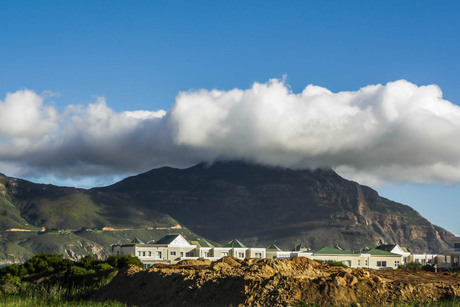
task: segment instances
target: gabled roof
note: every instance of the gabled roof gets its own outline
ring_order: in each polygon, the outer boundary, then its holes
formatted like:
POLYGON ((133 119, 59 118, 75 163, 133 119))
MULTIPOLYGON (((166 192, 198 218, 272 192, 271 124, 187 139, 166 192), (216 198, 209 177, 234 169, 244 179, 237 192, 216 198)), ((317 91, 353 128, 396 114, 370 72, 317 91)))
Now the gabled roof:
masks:
POLYGON ((162 238, 155 243, 156 245, 160 245, 179 246, 190 246, 190 244, 182 235, 178 234, 170 234, 172 235, 167 235, 162 238))
POLYGON ((401 247, 402 250, 407 253, 413 253, 406 247, 401 247))
POLYGON ((310 249, 304 245, 300 244, 302 245, 297 245, 294 249, 294 251, 301 251, 306 252, 304 251, 309 251, 310 249))
POLYGON ((189 242, 193 245, 196 245, 198 247, 214 247, 214 245, 209 242, 205 239, 201 238, 197 238, 196 240, 189 242))
POLYGON ((144 244, 144 242, 138 238, 136 237, 130 242, 133 243, 140 244, 144 244))
POLYGON ((394 244, 388 244, 384 245, 381 245, 377 247, 376 248, 376 249, 383 250, 389 252, 390 252, 398 245, 394 244))
POLYGON ((367 251, 362 251, 362 253, 367 254, 379 256, 396 256, 401 257, 401 255, 393 253, 383 250, 373 248, 375 249, 365 250, 367 251))
POLYGON ((352 252, 326 246, 322 248, 321 249, 309 251, 311 252, 315 255, 322 255, 329 254, 327 255, 342 254, 340 255, 346 254, 351 255, 356 254, 352 252))
POLYGON ((273 244, 271 245, 265 249, 268 251, 282 251, 277 245, 273 244))
POLYGON ((225 245, 224 246, 224 247, 241 248, 246 248, 246 246, 238 240, 237 239, 233 239, 233 240, 229 242, 225 245))

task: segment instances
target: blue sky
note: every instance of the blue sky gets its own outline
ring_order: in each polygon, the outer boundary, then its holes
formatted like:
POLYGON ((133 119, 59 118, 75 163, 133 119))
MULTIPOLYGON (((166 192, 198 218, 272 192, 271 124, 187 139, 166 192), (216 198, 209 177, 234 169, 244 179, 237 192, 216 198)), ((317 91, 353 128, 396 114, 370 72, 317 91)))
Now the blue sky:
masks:
MULTIPOLYGON (((162 164, 187 165, 200 158, 214 159, 213 153, 228 147, 204 146, 202 136, 177 134, 173 139, 187 148, 179 154, 175 144, 161 143, 161 150, 139 147, 139 161, 143 153, 157 157, 138 166, 124 160, 130 153, 120 149, 115 144, 139 144, 126 142, 126 138, 139 135, 139 129, 126 131, 140 124, 131 120, 142 118, 142 124, 152 130, 142 130, 142 139, 160 143, 152 134, 168 140, 171 134, 158 111, 163 110, 187 127, 189 122, 181 117, 197 111, 183 107, 195 93, 201 100, 210 93, 199 96, 199 89, 222 91, 230 100, 239 95, 230 91, 235 88, 250 93, 255 82, 266 85, 270 93, 269 79, 284 80, 283 86, 295 94, 302 93, 308 84, 314 84, 335 93, 346 91, 357 93, 366 86, 404 80, 418 87, 435 83, 442 91, 442 98, 454 106, 460 104, 460 92, 458 70, 460 66, 460 4, 456 1, 395 1, 391 2, 373 1, 221 1, 0 1, 0 103, 10 106, 18 101, 38 110, 26 119, 33 129, 26 125, 13 127, 24 118, 10 122, 10 130, 0 131, 0 140, 5 148, 0 147, 0 173, 38 181, 80 185, 103 184, 162 164), (86 118, 98 120, 109 118, 124 123, 102 143, 92 132, 87 134, 83 127, 94 123, 86 118), (45 143, 57 153, 52 161, 46 159, 51 154, 39 146, 45 143), (93 151, 89 140, 98 140, 98 149, 93 151), (123 112, 140 110, 151 112, 131 114, 123 112), (17 154, 13 155, 7 148, 13 148, 17 154), (7 93, 17 93, 7 99, 7 93), (119 143, 121 133, 125 139, 119 143)), ((413 175, 397 176, 381 169, 377 179, 368 179, 372 169, 349 159, 342 163, 339 155, 330 158, 332 152, 326 151, 327 159, 310 159, 308 163, 330 164, 374 187, 385 197, 411 205, 431 221, 456 233, 460 233, 458 202, 460 188, 456 174, 445 176, 407 168, 413 175)), ((433 159, 448 159, 452 169, 456 165, 446 153, 456 154, 455 149, 442 144, 433 144, 433 159)), ((403 162, 392 160, 391 165, 413 165, 411 157, 430 148, 414 146, 414 153, 407 149, 401 150, 403 162)), ((280 155, 273 153, 262 162, 286 165, 301 165, 297 150, 289 160, 280 162, 280 155)), ((212 109, 216 102, 209 105, 198 102, 196 108, 212 109)), ((408 84, 398 84, 398 93, 405 90, 408 84)), ((415 123, 400 134, 414 131, 415 123)), ((418 136, 430 143, 429 135, 418 136)), ((419 120, 420 130, 428 129, 419 120)), ((213 145, 225 141, 213 139, 213 145)), ((235 115, 227 120, 239 121, 235 115)), ((12 113, 5 118, 17 118, 12 113)), ((350 153, 348 146, 342 155, 350 153)))

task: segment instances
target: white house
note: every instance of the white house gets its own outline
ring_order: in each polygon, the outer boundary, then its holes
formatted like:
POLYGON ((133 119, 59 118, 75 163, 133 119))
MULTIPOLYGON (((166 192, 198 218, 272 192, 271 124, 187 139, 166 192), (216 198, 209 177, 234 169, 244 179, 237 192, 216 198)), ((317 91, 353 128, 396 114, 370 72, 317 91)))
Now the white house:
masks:
POLYGON ((443 251, 442 253, 448 257, 450 257, 450 267, 455 268, 456 268, 460 267, 460 236, 455 236, 451 241, 451 243, 452 247, 443 251))

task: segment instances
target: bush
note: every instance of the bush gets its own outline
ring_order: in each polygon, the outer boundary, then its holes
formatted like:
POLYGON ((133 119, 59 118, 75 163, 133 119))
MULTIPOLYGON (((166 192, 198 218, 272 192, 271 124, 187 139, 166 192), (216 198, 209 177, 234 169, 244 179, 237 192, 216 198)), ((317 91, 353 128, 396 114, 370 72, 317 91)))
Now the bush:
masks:
POLYGON ((143 265, 139 258, 131 256, 120 255, 116 256, 112 255, 110 256, 109 256, 106 262, 112 266, 114 267, 121 268, 131 265, 135 265, 143 269, 143 265))
POLYGON ((422 264, 417 262, 410 262, 399 266, 400 269, 417 270, 421 270, 422 268, 422 264))
POLYGON ((12 275, 9 273, 6 274, 0 278, 0 284, 4 285, 6 284, 10 284, 16 286, 20 286, 21 284, 21 278, 17 276, 12 275))
POLYGON ((95 267, 96 272, 99 272, 104 271, 113 270, 113 266, 109 265, 111 264, 105 263, 99 263, 101 264, 97 264, 95 267))
POLYGON ((5 276, 3 275, 9 274, 13 276, 17 276, 21 278, 25 276, 28 273, 27 270, 23 265, 13 264, 0 269, 0 276, 5 276))
POLYGON ((430 264, 427 264, 423 266, 422 267, 421 269, 426 271, 435 272, 436 270, 435 266, 430 264))
POLYGON ((79 266, 71 266, 68 270, 66 274, 69 278, 76 277, 84 276, 88 274, 88 272, 86 269, 79 266))
POLYGON ((94 269, 96 265, 97 265, 103 262, 102 261, 97 259, 91 255, 87 255, 81 259, 77 262, 77 264, 87 269, 94 269))
POLYGON ((330 260, 321 260, 315 259, 315 261, 320 263, 329 265, 330 266, 336 266, 345 268, 349 267, 346 264, 340 261, 330 260))

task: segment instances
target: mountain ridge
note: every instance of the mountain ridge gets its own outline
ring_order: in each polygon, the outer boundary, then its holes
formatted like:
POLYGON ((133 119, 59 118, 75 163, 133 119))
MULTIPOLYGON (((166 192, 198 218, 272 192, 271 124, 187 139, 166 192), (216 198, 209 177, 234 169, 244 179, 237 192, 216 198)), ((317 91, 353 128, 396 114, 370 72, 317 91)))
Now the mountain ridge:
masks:
POLYGON ((162 167, 137 175, 129 177, 109 186, 86 189, 39 184, 0 175, 0 235, 3 242, 0 246, 0 259, 20 254, 22 259, 41 251, 55 251, 76 257, 97 251, 101 257, 108 254, 110 243, 124 242, 134 235, 144 240, 156 239, 167 233, 180 232, 192 239, 201 236, 216 242, 224 243, 234 238, 242 240, 246 245, 265 247, 274 243, 284 249, 290 249, 299 244, 314 248, 337 244, 346 249, 353 250, 375 246, 378 242, 397 243, 417 251, 439 251, 447 246, 447 242, 453 235, 440 227, 432 224, 411 207, 380 197, 375 190, 343 178, 330 169, 302 170, 260 165, 241 161, 221 161, 211 164, 203 163, 184 169, 162 167), (54 238, 52 229, 61 234, 63 230, 70 231, 68 241, 54 238), (25 233, 7 231, 12 228, 27 229, 25 233), (102 228, 118 230, 101 232, 102 228), (62 245, 73 243, 72 247, 62 245), (44 227, 48 232, 41 232, 44 227))

